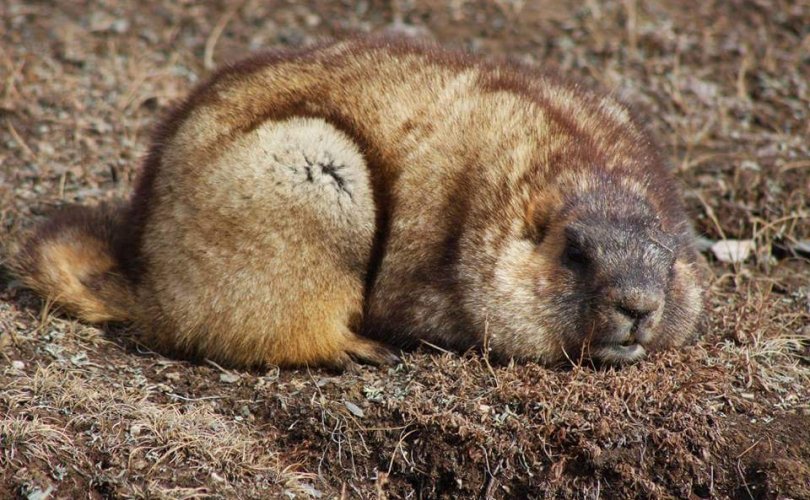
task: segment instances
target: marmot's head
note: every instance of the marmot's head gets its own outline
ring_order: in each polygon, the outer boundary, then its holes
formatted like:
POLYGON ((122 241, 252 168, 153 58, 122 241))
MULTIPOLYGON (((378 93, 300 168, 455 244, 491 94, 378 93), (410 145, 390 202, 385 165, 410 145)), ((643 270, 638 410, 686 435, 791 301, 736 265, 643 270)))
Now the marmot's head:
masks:
MULTIPOLYGON (((602 172, 599 176, 574 174, 545 189, 529 204, 526 217, 526 234, 507 237, 494 262, 495 269, 485 287, 494 297, 495 308, 488 307, 486 321, 493 327, 490 345, 495 353, 509 357, 537 357, 547 362, 568 358, 575 361, 584 357, 611 363, 631 362, 640 359, 649 351, 682 344, 694 336, 696 323, 702 308, 702 285, 697 267, 691 230, 675 193, 670 196, 657 197, 640 181, 611 172, 602 172), (549 344, 557 346, 549 352, 549 344)), ((675 191, 671 179, 661 179, 670 189, 675 191)))

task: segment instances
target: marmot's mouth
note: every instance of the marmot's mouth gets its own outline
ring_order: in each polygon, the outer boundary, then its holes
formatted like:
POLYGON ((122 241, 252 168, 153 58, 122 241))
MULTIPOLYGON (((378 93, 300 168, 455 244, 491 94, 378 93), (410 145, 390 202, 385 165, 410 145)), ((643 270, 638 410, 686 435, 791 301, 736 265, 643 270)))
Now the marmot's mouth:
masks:
POLYGON ((591 349, 591 353, 594 359, 613 364, 629 363, 637 361, 641 359, 646 355, 646 351, 644 347, 637 343, 633 343, 629 340, 621 344, 601 345, 591 349))

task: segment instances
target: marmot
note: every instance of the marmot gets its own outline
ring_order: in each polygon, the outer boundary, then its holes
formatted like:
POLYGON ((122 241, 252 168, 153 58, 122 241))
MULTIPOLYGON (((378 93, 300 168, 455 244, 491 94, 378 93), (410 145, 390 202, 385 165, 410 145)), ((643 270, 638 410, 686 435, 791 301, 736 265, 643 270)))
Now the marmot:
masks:
POLYGON ((218 71, 179 105, 157 129, 131 201, 120 206, 67 208, 35 231, 13 262, 22 282, 88 322, 135 321, 155 348, 189 357, 208 358, 233 367, 272 365, 346 365, 351 359, 380 364, 397 359, 385 345, 405 347, 423 341, 458 350, 486 345, 493 357, 537 360, 548 364, 586 356, 608 362, 632 362, 652 350, 681 345, 695 334, 704 288, 690 226, 675 181, 644 125, 617 99, 519 65, 487 61, 420 43, 371 38, 331 43, 299 51, 264 53, 218 71))

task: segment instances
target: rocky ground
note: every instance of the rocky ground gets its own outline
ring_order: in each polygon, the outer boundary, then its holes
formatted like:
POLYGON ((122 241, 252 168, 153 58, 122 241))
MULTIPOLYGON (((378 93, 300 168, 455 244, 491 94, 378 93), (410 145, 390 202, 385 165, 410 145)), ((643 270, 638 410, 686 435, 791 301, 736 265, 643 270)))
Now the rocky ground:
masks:
POLYGON ((810 4, 802 1, 536 1, 323 1, 153 2, 96 1, 46 2, 6 0, 0 4, 0 242, 0 480, 0 497, 28 499, 134 497, 165 498, 367 497, 752 498, 810 498, 810 259, 810 120, 810 4), (353 33, 383 31, 427 38, 492 57, 509 57, 614 90, 646 115, 684 185, 688 206, 707 247, 719 239, 750 240, 751 254, 745 261, 724 263, 707 250, 714 274, 705 337, 695 345, 620 370, 579 367, 551 369, 532 364, 494 366, 479 354, 453 354, 430 349, 405 354, 401 365, 388 369, 358 367, 342 375, 318 370, 232 372, 211 364, 191 364, 149 352, 131 327, 97 329, 69 319, 21 287, 1 267, 11 237, 40 220, 49 209, 70 202, 91 203, 128 196, 155 120, 216 65, 268 47, 293 46, 353 33))

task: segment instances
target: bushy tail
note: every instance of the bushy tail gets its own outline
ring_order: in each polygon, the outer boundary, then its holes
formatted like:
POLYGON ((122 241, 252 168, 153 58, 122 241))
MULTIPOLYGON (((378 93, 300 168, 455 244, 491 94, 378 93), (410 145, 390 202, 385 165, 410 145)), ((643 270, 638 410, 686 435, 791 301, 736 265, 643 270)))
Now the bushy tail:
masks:
POLYGON ((125 207, 103 205, 98 207, 71 206, 61 210, 40 226, 23 242, 11 261, 11 270, 25 285, 83 320, 93 323, 127 320, 131 318, 133 296, 131 286, 122 273, 121 266, 116 257, 116 240, 120 237, 125 207))

